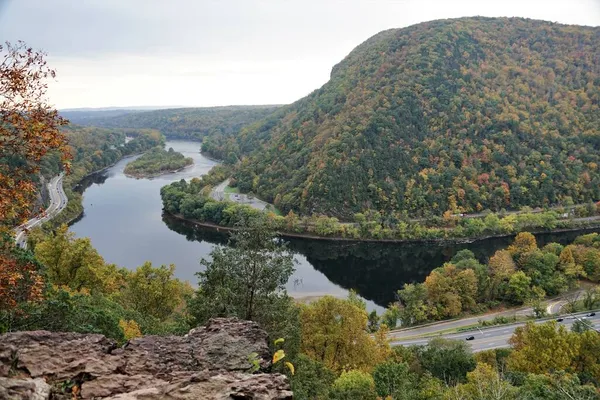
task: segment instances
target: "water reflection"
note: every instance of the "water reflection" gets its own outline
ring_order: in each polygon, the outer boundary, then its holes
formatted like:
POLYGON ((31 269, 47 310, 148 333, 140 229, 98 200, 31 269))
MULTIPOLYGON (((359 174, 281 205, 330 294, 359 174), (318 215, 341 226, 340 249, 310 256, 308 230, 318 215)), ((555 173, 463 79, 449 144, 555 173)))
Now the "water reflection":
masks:
MULTIPOLYGON (((292 238, 287 240, 292 251, 305 257, 309 264, 335 284, 345 289, 355 289, 364 298, 383 307, 394 300, 395 292, 406 283, 423 282, 428 274, 435 268, 452 258, 454 254, 463 249, 470 249, 481 262, 486 262, 497 250, 507 248, 512 242, 512 237, 503 237, 483 240, 467 244, 437 244, 409 243, 405 244, 383 243, 339 242, 292 238)), ((168 215, 163 215, 163 220, 170 229, 183 235, 189 240, 219 244, 225 244, 228 237, 227 233, 181 221, 168 215)), ((540 247, 551 242, 569 243, 586 231, 536 235, 540 247)))
MULTIPOLYGON (((217 163, 201 156, 198 143, 185 141, 169 141, 167 145, 195 160, 193 167, 177 173, 164 175, 153 179, 134 179, 123 175, 124 166, 132 159, 121 160, 114 166, 83 181, 78 190, 83 192, 84 217, 70 227, 77 237, 88 237, 107 262, 132 269, 149 260, 156 265, 175 263, 177 277, 195 284, 197 280, 195 273, 202 269, 198 260, 208 257, 215 245, 227 243, 227 233, 194 226, 162 215, 160 188, 176 180, 187 179, 207 173, 217 163)), ((296 253, 297 268, 286 288, 293 297, 309 297, 327 294, 345 297, 348 289, 356 289, 367 301, 368 309, 377 309, 376 304, 384 306, 394 299, 394 292, 408 282, 422 282, 431 270, 441 265, 461 249, 469 247, 483 262, 497 250, 510 244, 511 238, 500 238, 459 245, 356 243, 299 239, 289 239, 291 249, 296 253)), ((549 241, 569 242, 580 233, 537 235, 541 246, 549 241)))

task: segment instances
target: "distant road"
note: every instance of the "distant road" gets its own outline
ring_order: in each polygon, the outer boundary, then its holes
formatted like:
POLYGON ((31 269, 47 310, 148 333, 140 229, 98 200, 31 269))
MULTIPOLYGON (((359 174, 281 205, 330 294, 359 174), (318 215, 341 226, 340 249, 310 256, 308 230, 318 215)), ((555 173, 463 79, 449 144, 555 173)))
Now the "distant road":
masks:
MULTIPOLYGON (((522 317, 533 314, 533 310, 530 306, 512 309, 453 320, 436 322, 420 326, 389 331, 388 337, 394 340, 401 340, 404 338, 413 338, 420 336, 431 335, 440 332, 462 328, 471 326, 476 324, 480 321, 491 321, 497 317, 522 317)), ((549 314, 559 314, 563 306, 568 303, 568 299, 575 299, 580 297, 590 285, 583 285, 583 283, 581 288, 554 298, 548 299, 546 312, 549 314)))
MULTIPOLYGON (((446 339, 462 340, 466 340, 467 337, 474 336, 474 340, 466 341, 471 347, 474 352, 499 348, 510 347, 508 341, 512 336, 516 328, 525 325, 525 322, 504 325, 461 333, 434 336, 427 338, 397 341, 390 344, 396 346, 426 345, 433 337, 442 337, 446 339)), ((578 313, 573 316, 565 316, 563 321, 557 324, 563 325, 570 329, 576 319, 575 317, 591 321, 595 329, 600 329, 600 311, 595 317, 586 317, 586 313, 578 313)), ((534 323, 539 324, 554 320, 554 319, 535 320, 534 323)))
POLYGON ((65 194, 62 186, 63 182, 64 173, 61 174, 53 178, 48 185, 48 188, 50 200, 50 205, 43 213, 33 218, 16 228, 15 227, 16 238, 15 236, 16 244, 20 247, 25 248, 27 243, 26 240, 27 236, 26 232, 31 229, 49 220, 62 211, 66 207, 68 200, 65 194))
POLYGON ((465 318, 457 319, 458 320, 445 321, 429 324, 421 327, 409 328, 396 331, 391 331, 388 336, 393 340, 400 340, 404 338, 412 338, 419 336, 435 334, 437 332, 447 331, 451 329, 457 329, 474 325, 481 321, 491 321, 497 317, 506 317, 531 315, 533 313, 533 309, 529 307, 525 308, 515 309, 510 310, 465 318))
POLYGON ((211 192, 211 197, 216 200, 219 201, 227 200, 242 204, 248 205, 254 208, 262 211, 268 207, 270 204, 254 197, 251 197, 246 194, 237 193, 225 194, 225 188, 230 184, 230 179, 227 179, 218 185, 213 188, 211 192))
POLYGON ((231 180, 227 179, 214 188, 211 192, 211 196, 217 201, 221 201, 225 200, 225 191, 224 193, 225 188, 229 185, 230 181, 231 180))

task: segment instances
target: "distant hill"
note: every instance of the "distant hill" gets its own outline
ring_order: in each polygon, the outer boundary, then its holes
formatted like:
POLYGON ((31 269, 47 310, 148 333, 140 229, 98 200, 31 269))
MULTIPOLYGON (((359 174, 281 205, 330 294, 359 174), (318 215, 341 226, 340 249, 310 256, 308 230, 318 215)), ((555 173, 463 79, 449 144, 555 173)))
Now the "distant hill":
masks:
POLYGON ((251 124, 263 119, 277 110, 281 106, 273 105, 261 105, 257 106, 232 106, 197 108, 181 108, 146 111, 123 109, 96 111, 73 111, 61 112, 66 118, 70 119, 73 123, 111 128, 144 128, 157 129, 168 138, 174 138, 200 140, 210 137, 204 142, 203 150, 218 158, 226 158, 230 152, 233 158, 232 162, 236 161, 234 154, 239 154, 240 150, 235 142, 228 142, 228 138, 237 134, 243 126, 251 124))
POLYGON ((117 108, 111 109, 83 109, 71 109, 59 110, 59 114, 70 121, 71 123, 85 125, 93 125, 96 121, 132 113, 140 112, 142 110, 122 108, 124 109, 117 108))
POLYGON ((236 167, 233 182, 245 191, 252 191, 285 212, 292 210, 304 214, 321 213, 345 218, 369 210, 381 211, 389 218, 400 217, 401 211, 411 216, 508 208, 600 200, 600 28, 562 25, 548 22, 515 18, 477 18, 434 21, 379 33, 360 45, 332 70, 330 81, 303 99, 281 109, 264 120, 245 128, 236 138, 239 157, 246 156, 236 167))

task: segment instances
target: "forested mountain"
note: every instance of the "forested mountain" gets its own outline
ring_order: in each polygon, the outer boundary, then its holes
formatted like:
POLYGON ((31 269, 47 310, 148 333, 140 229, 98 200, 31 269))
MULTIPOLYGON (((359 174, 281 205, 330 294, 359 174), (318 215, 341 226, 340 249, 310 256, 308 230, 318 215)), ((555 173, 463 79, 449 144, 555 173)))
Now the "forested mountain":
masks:
POLYGON ((204 150, 219 158, 225 158, 228 153, 239 154, 239 149, 232 143, 234 147, 228 148, 225 144, 225 137, 235 134, 245 125, 251 124, 264 118, 275 111, 280 106, 228 106, 224 107, 163 109, 161 110, 143 111, 121 110, 106 112, 85 113, 78 112, 65 114, 75 123, 113 128, 146 128, 157 129, 168 138, 197 139, 202 139, 209 136, 210 140, 205 140, 204 150), (98 117, 94 117, 94 113, 98 113, 98 117))
POLYGON ((321 213, 344 218, 366 210, 375 210, 399 217, 402 212, 412 216, 485 210, 600 200, 600 28, 562 25, 548 22, 516 18, 477 18, 434 21, 379 33, 360 45, 332 70, 330 81, 308 96, 279 110, 268 118, 245 128, 236 138, 236 146, 248 155, 237 165, 233 182, 243 190, 256 193, 287 213, 290 209, 304 214, 321 213))

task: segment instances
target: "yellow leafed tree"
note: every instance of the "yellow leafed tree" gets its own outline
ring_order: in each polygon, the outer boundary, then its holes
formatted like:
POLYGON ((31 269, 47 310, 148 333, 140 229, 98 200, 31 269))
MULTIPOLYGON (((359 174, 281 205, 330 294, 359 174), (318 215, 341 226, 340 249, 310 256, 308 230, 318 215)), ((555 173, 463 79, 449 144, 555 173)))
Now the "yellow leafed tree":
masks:
POLYGON ((301 326, 302 334, 301 351, 313 359, 322 362, 330 369, 340 372, 344 370, 357 369, 368 372, 377 364, 384 360, 390 351, 385 334, 377 333, 373 339, 366 330, 368 318, 367 311, 349 301, 326 296, 311 304, 303 306, 301 310, 301 326))
POLYGON ((139 327, 136 321, 132 320, 126 320, 120 319, 119 324, 120 328, 122 329, 126 340, 135 339, 133 338, 141 337, 142 335, 139 327))

